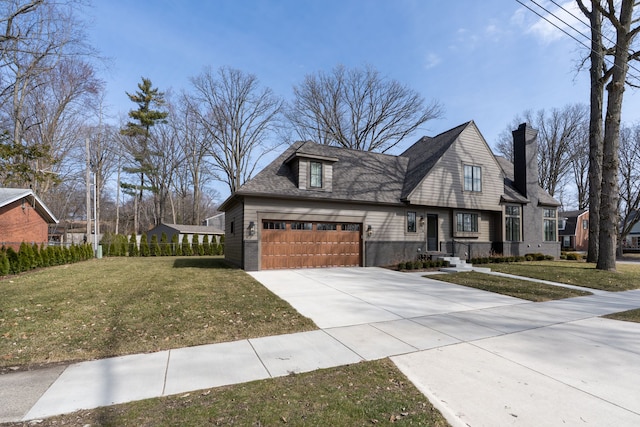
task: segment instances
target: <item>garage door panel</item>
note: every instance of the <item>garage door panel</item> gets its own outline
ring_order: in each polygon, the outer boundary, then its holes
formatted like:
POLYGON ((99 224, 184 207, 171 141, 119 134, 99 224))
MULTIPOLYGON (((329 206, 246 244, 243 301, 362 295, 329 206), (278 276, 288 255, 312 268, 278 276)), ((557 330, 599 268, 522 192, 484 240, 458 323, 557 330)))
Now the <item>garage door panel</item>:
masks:
POLYGON ((298 268, 344 266, 361 266, 361 224, 351 224, 345 225, 333 223, 303 223, 295 223, 270 220, 264 222, 261 237, 261 269, 298 268))

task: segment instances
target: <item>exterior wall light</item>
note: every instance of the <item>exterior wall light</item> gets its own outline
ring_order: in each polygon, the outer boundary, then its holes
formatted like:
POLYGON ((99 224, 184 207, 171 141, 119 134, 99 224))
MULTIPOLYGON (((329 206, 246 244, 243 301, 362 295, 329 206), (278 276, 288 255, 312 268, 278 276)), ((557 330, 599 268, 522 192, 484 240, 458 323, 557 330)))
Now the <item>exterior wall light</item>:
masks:
POLYGON ((373 232, 372 226, 370 225, 368 225, 366 232, 367 232, 367 236, 371 236, 373 232))
POLYGON ((248 232, 249 236, 251 236, 255 235, 255 223, 252 221, 250 221, 248 228, 248 232))
POLYGON ((419 223, 420 227, 424 227, 425 223, 425 219, 423 215, 421 215, 419 219, 419 223))

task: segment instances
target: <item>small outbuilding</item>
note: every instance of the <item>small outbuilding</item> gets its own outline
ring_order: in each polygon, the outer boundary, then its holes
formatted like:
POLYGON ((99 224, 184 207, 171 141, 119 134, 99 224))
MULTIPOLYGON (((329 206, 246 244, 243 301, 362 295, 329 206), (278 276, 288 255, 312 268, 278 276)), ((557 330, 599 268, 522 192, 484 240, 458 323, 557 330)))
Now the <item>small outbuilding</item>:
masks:
POLYGON ((224 234, 224 230, 216 227, 178 224, 165 224, 163 223, 146 232, 149 242, 154 234, 159 242, 161 241, 162 233, 166 234, 168 242, 172 241, 174 235, 178 235, 178 241, 181 242, 186 234, 189 243, 192 243, 193 236, 197 234, 201 243, 204 236, 208 236, 209 243, 210 242, 220 243, 220 239, 224 234))

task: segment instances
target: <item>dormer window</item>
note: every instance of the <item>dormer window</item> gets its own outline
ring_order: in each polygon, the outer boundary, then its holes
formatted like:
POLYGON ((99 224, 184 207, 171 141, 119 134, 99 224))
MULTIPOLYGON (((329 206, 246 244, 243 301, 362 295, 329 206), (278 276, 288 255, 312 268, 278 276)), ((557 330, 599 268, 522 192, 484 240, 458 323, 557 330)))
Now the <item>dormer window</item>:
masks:
POLYGON ((322 188, 323 184, 323 167, 321 162, 311 161, 310 164, 310 187, 315 188, 322 188))

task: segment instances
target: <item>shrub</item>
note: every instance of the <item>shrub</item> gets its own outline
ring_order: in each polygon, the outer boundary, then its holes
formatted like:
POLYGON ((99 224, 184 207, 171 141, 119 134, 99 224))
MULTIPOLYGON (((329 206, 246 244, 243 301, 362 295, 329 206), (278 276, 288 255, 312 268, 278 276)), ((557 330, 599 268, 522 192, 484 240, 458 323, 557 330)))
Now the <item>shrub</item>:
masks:
POLYGON ((171 242, 172 250, 172 254, 176 256, 181 256, 182 254, 182 249, 180 244, 179 243, 179 239, 177 234, 173 234, 171 242))
POLYGON ((545 260, 551 261, 555 259, 555 257, 551 255, 545 255, 544 257, 544 261, 545 260))
POLYGON ((565 258, 568 260, 580 260, 581 258, 580 254, 579 254, 572 252, 570 253, 566 253, 565 258))
POLYGON ((401 263, 398 263, 397 269, 400 271, 404 270, 406 268, 406 264, 403 262, 399 262, 401 263))
POLYGON ((131 258, 132 257, 138 256, 139 252, 136 235, 135 233, 132 233, 129 240, 129 245, 128 254, 131 258))
POLYGON ((150 251, 149 244, 146 233, 141 234, 140 249, 140 256, 144 257, 148 257, 150 255, 150 251))
POLYGON ((225 237, 226 236, 222 235, 219 241, 217 255, 224 255, 224 251, 225 237))
POLYGON ((201 248, 199 242, 199 236, 196 232, 192 237, 192 251, 193 255, 202 255, 200 252, 201 248))
POLYGON ((170 256, 172 253, 171 247, 169 244, 167 234, 164 232, 162 232, 160 242, 161 255, 164 256, 170 256))
POLYGON ((157 235, 155 234, 151 237, 150 254, 152 256, 157 256, 161 255, 160 251, 160 247, 158 243, 157 235))
POLYGON ((423 264, 422 261, 418 260, 417 260, 413 262, 413 265, 414 269, 419 269, 423 268, 423 264))
POLYGON ((182 255, 187 256, 191 256, 192 254, 191 246, 189 243, 187 235, 183 235, 182 244, 182 255))
POLYGON ((405 263, 405 269, 408 270, 413 270, 413 262, 412 262, 409 261, 405 263))
POLYGON ((4 276, 9 274, 10 268, 10 266, 8 258, 5 251, 0 251, 0 276, 4 276))
POLYGON ((202 245, 203 255, 211 255, 211 247, 209 243, 209 239, 208 235, 204 235, 202 245))

